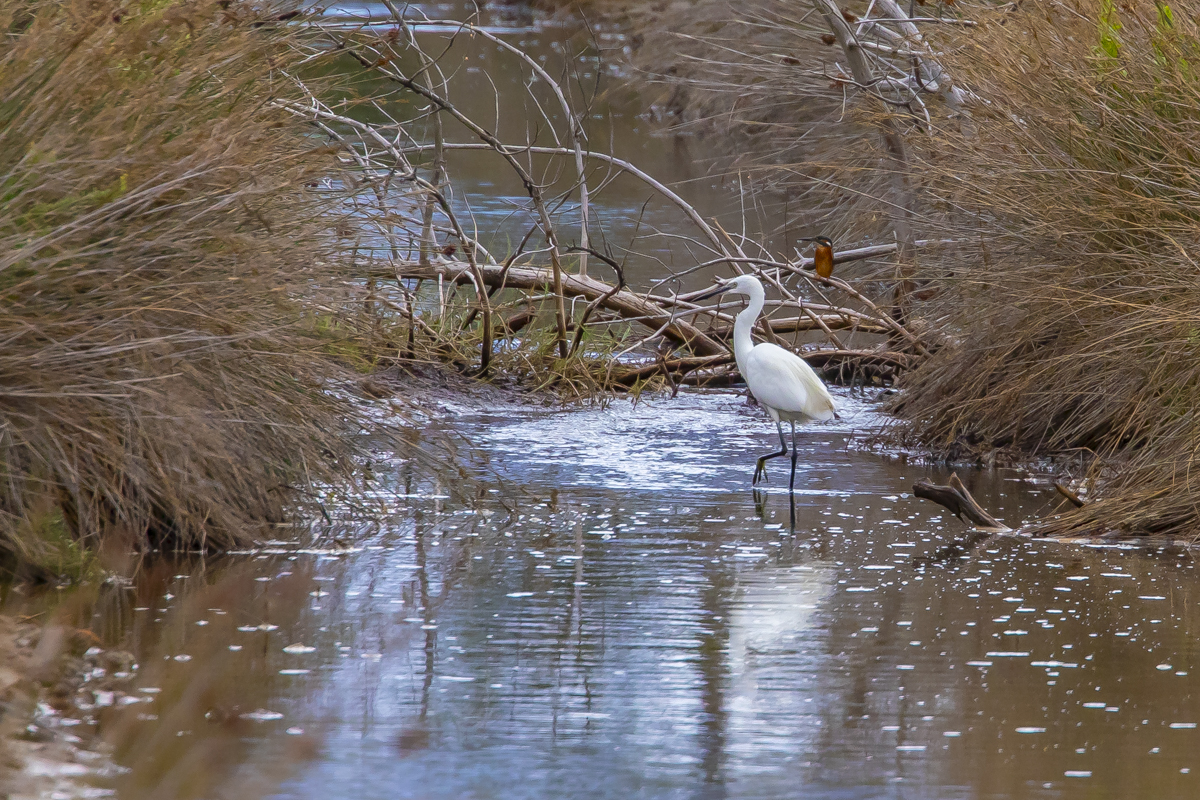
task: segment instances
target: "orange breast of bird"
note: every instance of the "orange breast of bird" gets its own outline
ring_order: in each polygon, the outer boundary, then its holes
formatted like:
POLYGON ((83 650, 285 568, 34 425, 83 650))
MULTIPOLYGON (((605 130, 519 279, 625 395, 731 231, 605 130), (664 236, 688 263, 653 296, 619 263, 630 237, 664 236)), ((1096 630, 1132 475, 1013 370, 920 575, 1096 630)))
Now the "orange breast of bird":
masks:
POLYGON ((831 247, 822 245, 818 245, 815 250, 814 257, 814 267, 817 274, 824 278, 828 278, 832 275, 833 269, 833 251, 831 247))

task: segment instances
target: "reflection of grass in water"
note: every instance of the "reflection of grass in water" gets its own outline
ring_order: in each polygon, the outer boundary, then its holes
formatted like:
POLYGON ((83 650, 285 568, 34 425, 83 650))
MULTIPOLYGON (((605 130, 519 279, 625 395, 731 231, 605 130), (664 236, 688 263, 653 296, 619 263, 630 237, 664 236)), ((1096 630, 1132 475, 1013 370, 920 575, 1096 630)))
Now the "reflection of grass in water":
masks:
MULTIPOLYGON (((272 793, 299 765, 316 754, 318 742, 315 730, 292 736, 273 735, 297 723, 293 720, 256 722, 244 716, 261 709, 283 711, 282 682, 294 679, 277 675, 280 666, 293 666, 281 648, 316 634, 305 625, 305 611, 314 587, 309 561, 232 561, 224 565, 199 562, 188 565, 167 561, 147 567, 138 580, 136 597, 124 592, 119 602, 124 606, 118 618, 126 621, 115 646, 133 648, 141 664, 138 686, 160 689, 151 702, 107 710, 100 722, 99 733, 112 748, 117 762, 130 770, 116 781, 121 797, 140 798, 260 797, 272 793), (269 624, 279 628, 252 633, 239 632, 238 626, 269 624), (275 568, 263 569, 264 563, 286 566, 295 574, 274 578, 275 568), (167 592, 178 594, 167 611, 158 607, 167 592), (272 734, 260 745, 247 746, 248 740, 272 734), (127 604, 131 602, 151 610, 133 613, 127 604), (242 764, 253 755, 255 768, 248 772, 242 764), (273 576, 269 583, 254 581, 261 575, 273 576), (173 577, 180 573, 191 576, 181 581, 173 577), (242 645, 240 650, 230 651, 230 643, 242 645)), ((318 655, 305 657, 305 667, 318 657, 325 663, 337 655, 332 643, 313 640, 318 655)))

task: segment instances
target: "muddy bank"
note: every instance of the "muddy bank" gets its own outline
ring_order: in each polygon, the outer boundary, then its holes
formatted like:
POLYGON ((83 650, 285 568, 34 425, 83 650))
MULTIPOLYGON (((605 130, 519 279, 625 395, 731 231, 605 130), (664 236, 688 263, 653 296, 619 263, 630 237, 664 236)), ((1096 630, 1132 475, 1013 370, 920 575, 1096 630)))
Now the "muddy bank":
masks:
POLYGON ((319 739, 298 727, 284 734, 269 761, 243 772, 243 745, 259 726, 271 726, 282 716, 271 708, 280 675, 262 670, 263 647, 272 632, 291 626, 312 589, 311 573, 303 563, 266 585, 252 555, 212 560, 161 555, 143 561, 128 579, 49 590, 15 589, 5 594, 3 611, 19 621, 5 641, 15 654, 14 681, 3 718, 7 761, 6 785, 16 797, 85 797, 164 798, 186 800, 217 795, 249 799, 266 796, 318 747, 319 739), (265 637, 257 646, 247 646, 247 629, 265 637))
POLYGON ((141 702, 135 688, 137 664, 131 652, 102 648, 100 638, 89 629, 77 629, 39 622, 37 618, 0 615, 0 718, 0 793, 14 800, 29 798, 91 798, 111 795, 104 787, 121 771, 97 730, 98 718, 107 709, 141 702))

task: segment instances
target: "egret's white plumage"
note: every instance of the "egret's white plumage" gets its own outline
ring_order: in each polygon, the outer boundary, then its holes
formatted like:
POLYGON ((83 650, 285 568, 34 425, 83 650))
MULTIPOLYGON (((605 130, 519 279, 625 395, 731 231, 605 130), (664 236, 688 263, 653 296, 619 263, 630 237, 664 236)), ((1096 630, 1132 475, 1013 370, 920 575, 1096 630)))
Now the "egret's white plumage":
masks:
POLYGON ((756 344, 745 359, 745 378, 750 391, 776 422, 780 420, 803 422, 811 420, 823 421, 833 419, 835 409, 831 395, 808 364, 788 350, 771 343, 756 344))
POLYGON ((796 460, 795 437, 795 423, 813 420, 829 420, 835 417, 834 401, 827 388, 808 364, 797 355, 775 344, 752 342, 751 331, 765 304, 765 291, 760 281, 752 275, 743 275, 726 282, 712 293, 736 293, 746 295, 749 299, 747 307, 737 315, 734 328, 734 353, 738 368, 750 391, 777 424, 782 450, 762 457, 758 461, 753 483, 757 483, 760 477, 765 477, 765 460, 788 454, 782 428, 782 421, 791 423, 792 439, 792 469, 791 484, 794 488, 796 460))

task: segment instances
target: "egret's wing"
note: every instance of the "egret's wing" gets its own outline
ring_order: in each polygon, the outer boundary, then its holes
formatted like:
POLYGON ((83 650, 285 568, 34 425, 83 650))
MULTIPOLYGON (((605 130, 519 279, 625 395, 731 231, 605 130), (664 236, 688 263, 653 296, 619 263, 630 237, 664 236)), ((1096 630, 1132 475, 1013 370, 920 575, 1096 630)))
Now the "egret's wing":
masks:
POLYGON ((788 350, 769 343, 762 343, 754 347, 746 360, 744 380, 760 404, 782 411, 801 414, 817 420, 833 419, 835 410, 833 399, 822 381, 803 359, 788 350))

